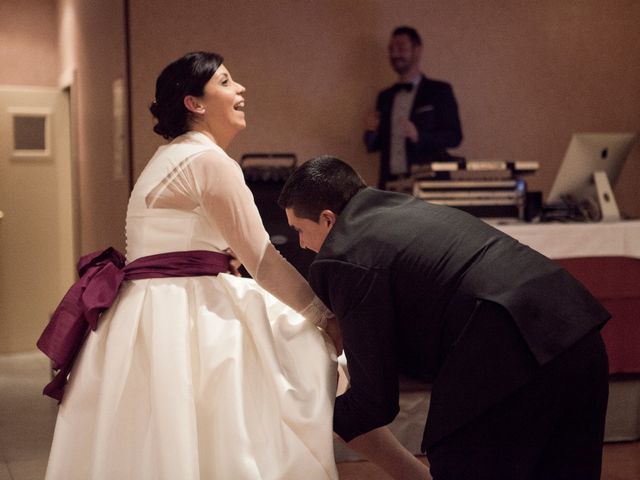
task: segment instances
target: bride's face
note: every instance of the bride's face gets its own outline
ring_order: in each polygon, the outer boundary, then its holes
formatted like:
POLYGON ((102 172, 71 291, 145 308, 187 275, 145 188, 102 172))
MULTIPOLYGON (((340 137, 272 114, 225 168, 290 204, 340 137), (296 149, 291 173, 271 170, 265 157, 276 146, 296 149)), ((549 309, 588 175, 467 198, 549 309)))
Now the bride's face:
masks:
POLYGON ((246 127, 244 108, 245 101, 242 95, 246 90, 244 86, 234 81, 225 66, 221 65, 205 86, 203 96, 198 99, 203 109, 203 120, 215 137, 232 135, 246 127))

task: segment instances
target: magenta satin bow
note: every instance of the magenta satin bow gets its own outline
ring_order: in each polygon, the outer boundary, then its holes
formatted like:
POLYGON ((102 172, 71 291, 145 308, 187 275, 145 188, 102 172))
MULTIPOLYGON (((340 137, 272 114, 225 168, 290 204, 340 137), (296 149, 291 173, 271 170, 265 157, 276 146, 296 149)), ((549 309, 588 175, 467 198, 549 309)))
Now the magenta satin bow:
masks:
POLYGON ((53 368, 59 371, 54 378, 44 389, 43 393, 61 402, 69 373, 76 357, 90 330, 96 330, 101 313, 112 305, 124 280, 165 277, 177 277, 211 275, 229 271, 229 256, 217 252, 201 251, 172 252, 142 257, 125 266, 125 257, 112 247, 92 253, 79 258, 77 270, 80 277, 67 292, 53 314, 37 343, 38 348, 52 360, 53 368))

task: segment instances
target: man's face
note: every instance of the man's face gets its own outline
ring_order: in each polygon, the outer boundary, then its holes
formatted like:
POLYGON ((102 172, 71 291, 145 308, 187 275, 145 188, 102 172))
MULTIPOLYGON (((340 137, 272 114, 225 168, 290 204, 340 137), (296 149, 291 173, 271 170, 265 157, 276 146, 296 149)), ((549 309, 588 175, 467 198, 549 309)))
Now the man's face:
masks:
POLYGON ((329 210, 322 211, 317 222, 304 218, 297 217, 290 207, 285 209, 289 225, 298 232, 300 247, 304 249, 308 249, 317 253, 321 248, 337 217, 334 213, 329 210))
POLYGON ((417 67, 422 47, 413 45, 408 35, 402 34, 393 36, 392 36, 388 46, 389 58, 392 67, 397 74, 402 75, 410 71, 412 68, 417 67))

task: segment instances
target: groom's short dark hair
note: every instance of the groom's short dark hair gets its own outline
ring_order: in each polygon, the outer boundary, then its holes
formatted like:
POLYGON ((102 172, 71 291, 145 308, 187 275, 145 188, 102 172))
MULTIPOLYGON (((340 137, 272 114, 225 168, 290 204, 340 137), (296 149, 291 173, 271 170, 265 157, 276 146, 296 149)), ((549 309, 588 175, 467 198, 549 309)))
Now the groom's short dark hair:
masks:
POLYGON ((296 216, 317 222, 323 210, 328 209, 337 214, 341 213, 344 207, 355 194, 366 187, 366 183, 353 168, 343 161, 328 155, 323 155, 309 160, 300 165, 287 180, 279 196, 278 203, 281 208, 291 208, 296 216))

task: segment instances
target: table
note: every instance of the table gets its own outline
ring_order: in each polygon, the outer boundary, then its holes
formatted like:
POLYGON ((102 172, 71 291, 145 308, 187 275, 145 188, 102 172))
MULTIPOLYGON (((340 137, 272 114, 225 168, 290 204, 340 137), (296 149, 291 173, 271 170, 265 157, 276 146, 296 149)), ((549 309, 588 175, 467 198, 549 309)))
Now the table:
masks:
POLYGON ((583 223, 496 223, 488 221, 494 226, 550 258, 556 259, 563 258, 619 256, 640 258, 640 221, 605 222, 583 223))
POLYGON ((587 287, 596 298, 611 312, 612 318, 603 328, 602 333, 609 355, 611 374, 640 374, 640 221, 622 222, 515 224, 493 225, 497 228, 559 263, 587 287))
POLYGON ((584 284, 612 315, 611 320, 603 327, 602 334, 609 357, 610 385, 609 402, 605 427, 605 441, 627 441, 640 439, 640 221, 622 221, 624 222, 516 224, 494 225, 501 230, 559 263, 584 284))

